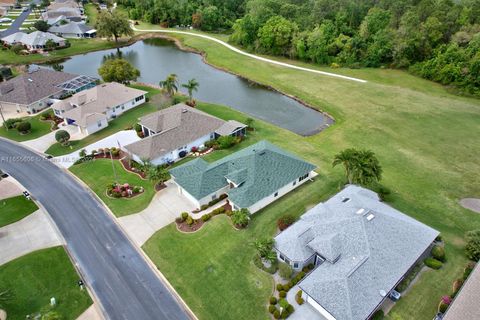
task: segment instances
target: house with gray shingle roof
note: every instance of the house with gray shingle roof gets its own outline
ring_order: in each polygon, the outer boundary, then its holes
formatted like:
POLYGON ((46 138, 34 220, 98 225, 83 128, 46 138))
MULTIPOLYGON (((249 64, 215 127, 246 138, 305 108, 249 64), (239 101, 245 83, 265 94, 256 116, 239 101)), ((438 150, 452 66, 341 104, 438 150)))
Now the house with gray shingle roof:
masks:
POLYGON ((224 194, 228 194, 228 199, 234 210, 245 208, 254 213, 301 185, 317 174, 313 171, 315 166, 290 153, 289 153, 266 141, 261 141, 257 143, 212 163, 207 163, 204 159, 198 158, 183 165, 169 170, 173 180, 178 186, 179 192, 184 195, 199 207, 224 194))
POLYGON ((30 71, 4 82, 0 83, 0 101, 4 108, 19 111, 26 111, 29 113, 35 113, 46 108, 56 100, 73 93, 81 91, 95 85, 98 79, 90 77, 55 71, 38 67, 30 69, 30 71))
POLYGON ((77 22, 71 21, 66 23, 62 23, 62 21, 51 26, 48 31, 60 37, 69 38, 94 38, 96 35, 96 30, 89 26, 84 22, 77 22))
POLYGON ((42 50, 46 48, 48 41, 52 41, 58 47, 66 47, 66 40, 51 33, 48 32, 36 31, 29 33, 21 32, 17 32, 1 39, 4 44, 11 46, 16 44, 20 44, 26 47, 30 51, 42 50))
POLYGON ((327 201, 319 204, 305 213, 298 221, 275 237, 275 247, 279 260, 289 264, 297 271, 309 264, 314 264, 316 268, 298 284, 304 299, 326 319, 347 320, 360 320, 369 319, 409 271, 430 253, 431 246, 439 232, 406 215, 382 202, 373 191, 354 185, 350 185, 327 201))
POLYGON ((170 107, 140 118, 140 124, 145 138, 141 140, 125 146, 132 159, 138 162, 142 162, 146 158, 156 165, 173 162, 184 157, 194 148, 199 148, 203 146, 206 141, 222 136, 230 135, 235 136, 245 136, 246 132, 246 125, 236 121, 225 121, 182 103, 170 107))

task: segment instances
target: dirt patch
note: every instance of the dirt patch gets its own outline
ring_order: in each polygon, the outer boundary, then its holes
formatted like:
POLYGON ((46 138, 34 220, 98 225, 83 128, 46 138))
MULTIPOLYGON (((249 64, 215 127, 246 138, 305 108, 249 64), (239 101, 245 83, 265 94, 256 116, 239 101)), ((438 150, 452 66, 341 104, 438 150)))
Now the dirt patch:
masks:
POLYGON ((460 200, 460 205, 465 208, 475 212, 478 213, 480 213, 480 199, 478 198, 465 198, 460 200))

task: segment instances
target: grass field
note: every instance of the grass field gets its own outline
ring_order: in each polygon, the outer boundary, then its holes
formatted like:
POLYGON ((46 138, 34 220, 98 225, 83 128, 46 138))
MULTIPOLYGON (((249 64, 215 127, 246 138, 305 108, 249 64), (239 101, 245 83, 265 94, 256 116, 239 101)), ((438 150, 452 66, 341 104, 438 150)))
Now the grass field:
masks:
POLYGON ((34 202, 26 199, 23 195, 18 196, 6 199, 0 200, 0 227, 13 223, 22 219, 37 210, 38 208, 34 202))
MULTIPOLYGON (((132 126, 139 121, 137 119, 149 113, 157 111, 158 109, 156 105, 151 103, 146 103, 126 112, 114 120, 109 122, 108 127, 90 135, 81 140, 71 140, 69 146, 64 146, 58 143, 53 144, 45 153, 54 156, 58 156, 68 154, 74 151, 79 150, 93 143, 109 136, 117 132, 132 126)), ((143 90, 148 91, 147 97, 157 94, 160 91, 148 87, 138 86, 132 86, 132 87, 143 90)))
POLYGON ((480 216, 460 207, 457 200, 470 196, 480 196, 480 163, 477 156, 480 152, 480 146, 476 133, 480 131, 480 100, 451 95, 444 87, 397 70, 363 69, 333 69, 291 61, 291 63, 367 79, 368 83, 358 83, 286 68, 256 61, 236 54, 210 41, 189 36, 178 36, 186 45, 205 52, 208 62, 302 99, 313 107, 327 112, 336 118, 336 125, 315 136, 303 138, 272 126, 262 134, 265 138, 319 166, 316 182, 308 185, 275 203, 259 213, 244 237, 229 236, 234 232, 217 218, 196 235, 180 235, 171 227, 159 231, 145 246, 147 252, 201 319, 229 319, 234 319, 239 315, 253 319, 265 319, 267 314, 263 307, 256 311, 257 300, 267 296, 271 289, 260 285, 252 292, 259 282, 246 280, 261 276, 245 262, 251 255, 251 250, 245 249, 245 240, 257 234, 275 234, 275 218, 287 213, 299 215, 309 206, 335 193, 343 182, 342 169, 332 169, 331 162, 335 154, 345 148, 352 147, 370 149, 376 153, 384 169, 383 184, 393 191, 390 201, 394 207, 441 231, 447 243, 448 261, 442 270, 425 273, 415 285, 413 290, 399 302, 389 315, 389 319, 432 319, 442 295, 450 293, 452 283, 460 274, 466 259, 463 254, 464 232, 480 227, 480 216), (207 260, 215 263, 214 273, 222 277, 208 285, 203 277, 207 260), (235 266, 224 246, 237 249, 234 261, 243 261, 242 267, 235 266), (220 285, 220 280, 233 286, 220 285), (237 282, 240 277, 246 278, 242 283, 237 282), (218 227, 219 232, 208 232, 218 227), (203 245, 197 247, 197 240, 203 245))
POLYGON ((91 3, 87 3, 89 4, 84 5, 85 14, 87 15, 88 19, 88 24, 94 27, 96 23, 96 18, 97 20, 98 13, 97 9, 95 5, 91 3))
POLYGON ((114 161, 115 170, 120 184, 128 183, 132 186, 141 186, 145 189, 144 193, 130 199, 117 199, 106 196, 107 185, 111 185, 115 180, 111 160, 107 159, 98 159, 96 160, 87 162, 77 165, 71 166, 70 171, 85 182, 105 203, 117 217, 126 215, 136 213, 146 208, 151 201, 155 193, 153 185, 150 181, 141 179, 138 175, 126 171, 119 161, 114 161))
POLYGON ((48 306, 51 297, 55 297, 57 301, 56 311, 60 313, 65 320, 75 319, 93 303, 86 291, 80 291, 77 284, 79 278, 62 246, 48 249, 37 251, 21 257, 0 266, 0 286, 2 290, 8 290, 13 296, 12 301, 2 302, 2 307, 8 312, 8 319, 25 319, 27 315, 39 312, 43 308, 48 306))
POLYGON ((19 142, 24 141, 35 139, 44 135, 50 132, 52 126, 51 122, 45 121, 41 121, 40 118, 41 113, 31 117, 26 117, 23 119, 31 124, 31 129, 30 133, 23 135, 19 133, 17 129, 10 129, 8 130, 3 126, 0 127, 0 136, 6 138, 19 142))

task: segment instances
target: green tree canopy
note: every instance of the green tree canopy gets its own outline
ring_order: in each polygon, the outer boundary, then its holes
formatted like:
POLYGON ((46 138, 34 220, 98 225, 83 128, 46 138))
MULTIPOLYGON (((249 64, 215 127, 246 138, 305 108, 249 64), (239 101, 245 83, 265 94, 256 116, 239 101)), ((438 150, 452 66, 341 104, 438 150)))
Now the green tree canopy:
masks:
POLYGON ((102 10, 97 17, 97 21, 95 27, 97 31, 98 36, 103 37, 110 38, 114 38, 114 39, 118 47, 118 39, 122 36, 132 36, 134 33, 130 25, 130 23, 126 15, 121 12, 117 10, 112 11, 106 10, 102 10))
POLYGON ((118 82, 124 84, 128 84, 132 81, 136 81, 136 80, 140 75, 140 71, 134 67, 127 61, 120 58, 114 59, 107 59, 98 70, 99 74, 105 82, 118 82))
POLYGON ((182 84, 182 87, 186 88, 188 92, 189 98, 190 103, 193 103, 193 92, 198 90, 199 84, 196 80, 195 78, 191 79, 187 82, 188 83, 182 84))
POLYGON ((373 152, 368 150, 358 150, 351 148, 343 151, 334 156, 333 167, 340 165, 344 166, 346 178, 348 183, 353 184, 368 185, 374 182, 378 182, 381 178, 382 174, 382 169, 377 158, 373 152))
POLYGON ((173 96, 178 90, 178 76, 175 74, 169 74, 165 80, 159 82, 159 84, 165 91, 169 96, 173 96))

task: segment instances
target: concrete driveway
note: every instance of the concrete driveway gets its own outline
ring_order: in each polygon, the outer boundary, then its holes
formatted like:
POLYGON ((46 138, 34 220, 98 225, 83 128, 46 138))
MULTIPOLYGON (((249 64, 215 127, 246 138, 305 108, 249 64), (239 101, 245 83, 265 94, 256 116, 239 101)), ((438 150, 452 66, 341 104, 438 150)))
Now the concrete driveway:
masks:
POLYGON ((64 244, 58 234, 49 217, 41 210, 37 210, 37 211, 17 222, 0 228, 0 252, 0 265, 19 257, 37 250, 56 246, 64 244))
MULTIPOLYGON (((105 148, 118 147, 119 145, 123 146, 140 140, 137 134, 134 130, 124 130, 116 133, 110 136, 100 140, 84 148, 88 155, 93 150, 97 150, 100 148, 105 148)), ((79 154, 80 150, 78 150, 67 155, 54 158, 54 161, 59 165, 65 168, 69 168, 80 158, 79 154)))
POLYGON ((22 194, 23 189, 22 188, 12 177, 8 177, 0 180, 0 200, 6 199, 17 196, 22 194))
POLYGON ((167 187, 156 193, 152 201, 148 207, 140 213, 121 217, 118 219, 120 224, 130 237, 137 245, 141 246, 158 230, 175 221, 175 218, 179 217, 182 212, 190 212, 195 209, 195 205, 177 191, 177 186, 171 181, 166 182, 167 187))
MULTIPOLYGON (((43 153, 52 145, 56 143, 55 135, 57 131, 53 131, 49 133, 36 139, 21 142, 22 144, 40 152, 43 153)), ((60 126, 58 130, 64 130, 68 132, 71 136, 71 140, 75 140, 83 138, 83 134, 79 133, 78 127, 71 125, 66 126, 60 126)))

